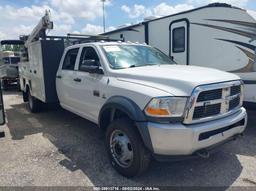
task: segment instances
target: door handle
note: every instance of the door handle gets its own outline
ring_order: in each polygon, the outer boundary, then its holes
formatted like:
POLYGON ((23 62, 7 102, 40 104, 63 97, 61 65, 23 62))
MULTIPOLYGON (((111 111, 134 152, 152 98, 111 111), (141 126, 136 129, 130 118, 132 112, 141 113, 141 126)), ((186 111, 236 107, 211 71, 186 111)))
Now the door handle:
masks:
POLYGON ((61 79, 63 77, 60 75, 58 75, 55 77, 61 79))
POLYGON ((76 82, 81 82, 81 79, 80 78, 79 78, 72 79, 76 82))

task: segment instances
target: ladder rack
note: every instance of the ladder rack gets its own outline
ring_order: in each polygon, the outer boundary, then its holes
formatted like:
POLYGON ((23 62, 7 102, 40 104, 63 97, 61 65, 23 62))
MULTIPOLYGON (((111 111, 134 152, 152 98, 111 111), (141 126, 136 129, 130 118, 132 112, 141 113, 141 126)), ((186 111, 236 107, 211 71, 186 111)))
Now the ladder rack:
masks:
POLYGON ((100 35, 95 35, 77 34, 70 34, 70 33, 66 35, 68 36, 47 36, 44 38, 41 39, 48 40, 63 40, 65 44, 65 46, 69 46, 77 44, 85 43, 96 42, 123 42, 123 40, 121 39, 110 39, 109 37, 100 35))

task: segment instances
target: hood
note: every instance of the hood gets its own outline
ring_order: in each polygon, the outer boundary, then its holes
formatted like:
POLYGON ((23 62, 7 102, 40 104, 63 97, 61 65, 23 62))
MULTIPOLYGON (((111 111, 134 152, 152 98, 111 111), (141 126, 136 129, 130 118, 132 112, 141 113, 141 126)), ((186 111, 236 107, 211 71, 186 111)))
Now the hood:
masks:
POLYGON ((207 68, 195 66, 173 65, 156 65, 152 66, 139 67, 124 69, 115 71, 115 77, 119 80, 139 84, 145 86, 151 87, 171 94, 174 96, 190 96, 194 88, 200 85, 204 85, 223 82, 241 79, 238 76, 233 74, 214 69, 207 68))

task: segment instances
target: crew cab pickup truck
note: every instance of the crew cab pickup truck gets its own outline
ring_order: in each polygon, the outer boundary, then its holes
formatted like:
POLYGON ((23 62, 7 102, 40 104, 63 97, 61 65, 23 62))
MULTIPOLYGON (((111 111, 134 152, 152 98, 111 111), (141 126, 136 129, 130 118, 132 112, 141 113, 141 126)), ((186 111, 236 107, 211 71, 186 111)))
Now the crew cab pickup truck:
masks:
POLYGON ((29 102, 29 106, 32 112, 39 112, 41 102, 47 103, 55 100, 65 109, 97 124, 105 133, 105 143, 111 163, 116 170, 123 175, 129 177, 135 176, 146 170, 152 157, 159 160, 168 160, 176 156, 183 157, 197 155, 207 157, 209 150, 242 134, 247 124, 247 111, 242 107, 243 99, 243 83, 237 75, 213 69, 191 66, 177 65, 167 56, 155 48, 142 44, 119 42, 96 42, 73 45, 66 48, 62 57, 62 51, 57 42, 45 42, 48 40, 40 40, 32 45, 29 49, 31 62, 22 64, 20 84, 23 90, 24 100, 29 102), (33 59, 34 55, 43 55, 41 59, 33 59), (52 44, 50 49, 45 48, 47 43, 52 44), (60 61, 59 65, 54 63, 59 56, 60 61), (33 50, 38 52, 33 54, 33 50))

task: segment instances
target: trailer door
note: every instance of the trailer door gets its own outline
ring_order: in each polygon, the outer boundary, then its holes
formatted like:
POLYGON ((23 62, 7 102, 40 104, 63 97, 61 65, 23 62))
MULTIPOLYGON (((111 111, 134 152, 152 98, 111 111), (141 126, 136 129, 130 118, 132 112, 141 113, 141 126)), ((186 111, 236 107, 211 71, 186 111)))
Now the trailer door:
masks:
POLYGON ((188 50, 189 44, 188 39, 189 41, 188 34, 189 30, 188 29, 188 23, 189 23, 187 19, 183 19, 181 20, 175 21, 170 24, 170 51, 170 55, 176 63, 184 65, 188 65, 189 64, 189 60, 188 55, 189 57, 188 50))

